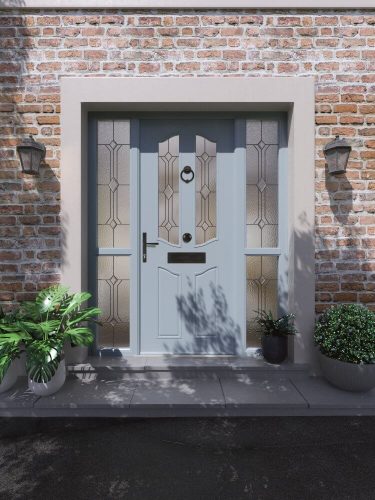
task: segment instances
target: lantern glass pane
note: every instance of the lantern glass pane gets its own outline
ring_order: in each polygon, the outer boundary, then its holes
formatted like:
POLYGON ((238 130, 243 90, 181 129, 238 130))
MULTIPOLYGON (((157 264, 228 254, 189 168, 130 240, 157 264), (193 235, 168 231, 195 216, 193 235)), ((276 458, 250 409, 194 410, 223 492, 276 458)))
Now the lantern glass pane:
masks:
POLYGON ((32 155, 31 168, 33 172, 38 172, 39 168, 42 158, 43 154, 41 150, 37 150, 35 149, 33 150, 32 151, 32 155))
POLYGON ((23 170, 27 172, 31 170, 32 160, 32 152, 33 151, 28 148, 19 148, 19 154, 23 170))

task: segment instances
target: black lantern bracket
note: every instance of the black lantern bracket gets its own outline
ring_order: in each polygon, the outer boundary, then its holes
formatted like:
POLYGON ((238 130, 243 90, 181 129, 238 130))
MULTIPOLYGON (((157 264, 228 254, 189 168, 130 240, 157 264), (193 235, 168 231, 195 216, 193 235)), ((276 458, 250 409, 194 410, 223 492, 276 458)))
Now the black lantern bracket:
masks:
POLYGON ((44 144, 35 141, 32 135, 30 135, 29 138, 23 140, 22 143, 17 146, 17 151, 21 161, 22 171, 27 174, 38 175, 41 162, 45 157, 46 152, 46 148, 44 144))
POLYGON ((337 135, 334 141, 327 144, 324 148, 324 155, 328 166, 328 170, 330 174, 335 175, 345 173, 351 150, 351 145, 344 139, 340 139, 338 135, 337 135))

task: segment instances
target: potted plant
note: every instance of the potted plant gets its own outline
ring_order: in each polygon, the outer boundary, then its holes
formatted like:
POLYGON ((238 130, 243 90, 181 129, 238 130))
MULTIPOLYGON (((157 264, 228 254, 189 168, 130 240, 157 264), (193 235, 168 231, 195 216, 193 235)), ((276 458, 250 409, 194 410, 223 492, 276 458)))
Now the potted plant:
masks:
POLYGON ((332 384, 344 390, 353 391, 367 391, 375 387, 375 314, 364 306, 355 304, 335 306, 327 310, 321 315, 316 324, 314 339, 315 343, 319 348, 320 363, 323 375, 332 384))
POLYGON ((15 322, 15 317, 13 313, 9 313, 5 314, 1 308, 0 313, 0 394, 8 390, 16 383, 18 376, 18 370, 17 361, 21 353, 21 348, 22 338, 17 333, 17 329, 14 324, 15 322))
POLYGON ((94 319, 101 311, 95 307, 82 307, 83 303, 90 299, 91 295, 87 292, 70 294, 67 288, 60 285, 56 285, 40 292, 34 302, 27 302, 23 303, 18 314, 17 326, 22 335, 26 338, 25 344, 26 354, 26 369, 29 379, 29 387, 36 395, 43 396, 52 394, 61 388, 65 381, 65 369, 64 346, 67 342, 77 345, 89 345, 93 340, 93 334, 91 330, 85 323, 94 319))
POLYGON ((256 320, 260 326, 262 334, 261 340, 263 355, 266 361, 277 364, 283 362, 287 355, 287 340, 289 335, 294 335, 296 332, 294 325, 295 316, 292 314, 286 314, 278 318, 274 318, 272 312, 260 311, 256 320))
POLYGON ((28 339, 28 335, 21 332, 19 330, 17 322, 17 311, 6 313, 0 308, 0 393, 7 391, 16 383, 20 370, 19 362, 22 355, 25 355, 25 343, 28 339))

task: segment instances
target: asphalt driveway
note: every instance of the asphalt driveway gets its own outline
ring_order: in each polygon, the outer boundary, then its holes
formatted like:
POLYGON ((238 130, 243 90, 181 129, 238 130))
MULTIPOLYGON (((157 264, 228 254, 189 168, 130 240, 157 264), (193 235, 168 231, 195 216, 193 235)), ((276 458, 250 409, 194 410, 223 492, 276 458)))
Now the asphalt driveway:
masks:
POLYGON ((20 499, 55 500, 132 499, 149 500, 253 499, 328 500, 373 500, 375 488, 375 417, 289 417, 264 417, 262 418, 210 419, 205 418, 183 419, 0 419, 0 498, 6 500, 20 499))

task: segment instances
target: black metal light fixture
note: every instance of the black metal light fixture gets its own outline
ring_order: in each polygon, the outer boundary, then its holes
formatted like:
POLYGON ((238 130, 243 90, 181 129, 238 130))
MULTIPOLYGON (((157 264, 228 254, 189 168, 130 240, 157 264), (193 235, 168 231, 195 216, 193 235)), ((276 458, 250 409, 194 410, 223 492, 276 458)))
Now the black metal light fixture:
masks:
POLYGON ((334 175, 338 174, 345 173, 350 153, 352 148, 348 142, 344 139, 340 139, 337 134, 335 140, 325 145, 324 150, 324 154, 327 162, 328 168, 329 173, 334 175))
POLYGON ((23 172, 27 174, 31 174, 38 175, 41 162, 44 158, 46 153, 46 149, 44 144, 35 141, 31 134, 29 138, 24 140, 21 144, 17 146, 17 151, 19 155, 22 167, 23 172))

